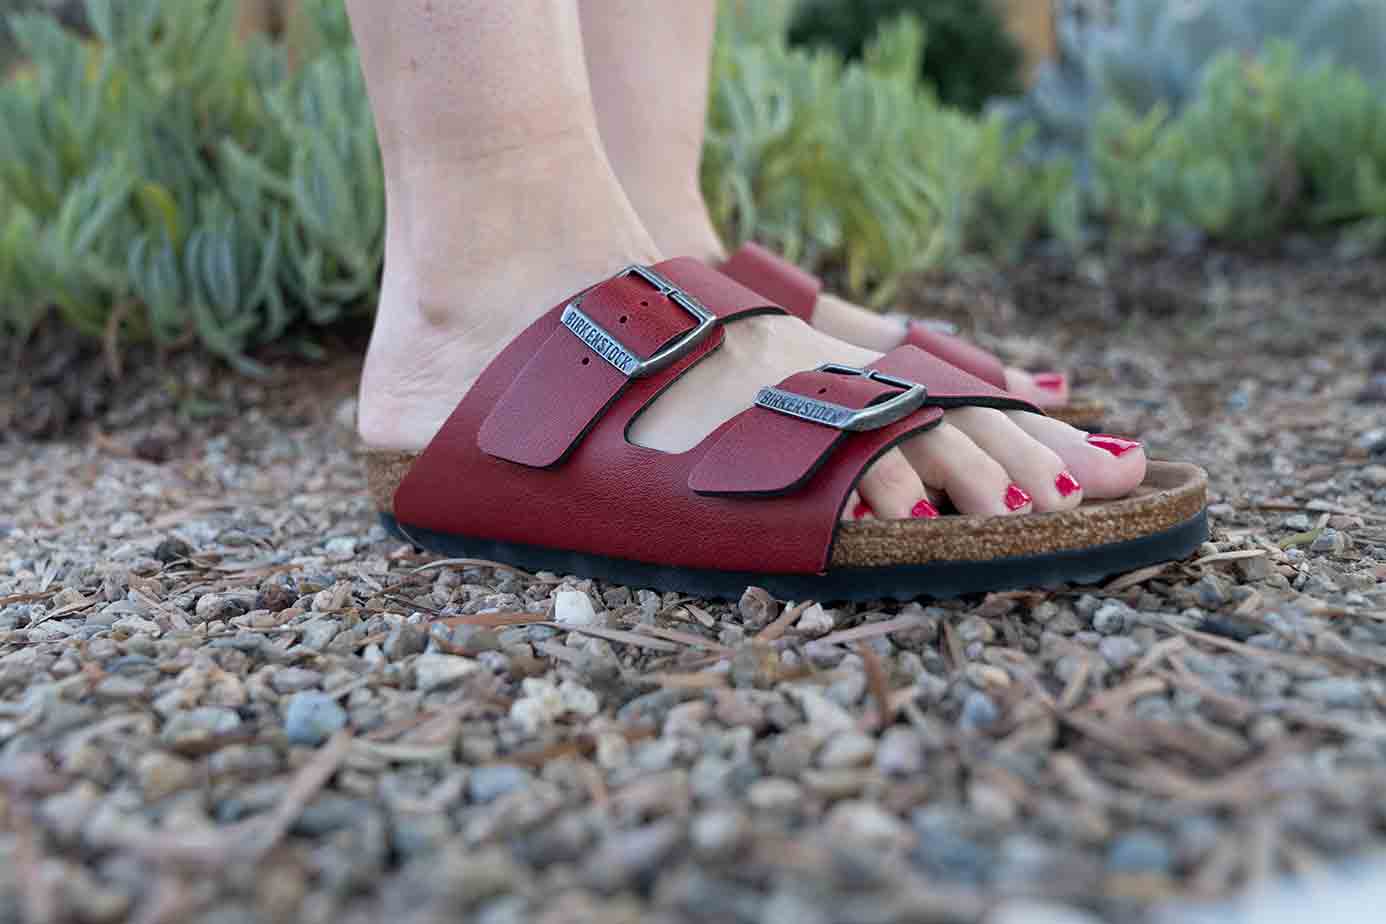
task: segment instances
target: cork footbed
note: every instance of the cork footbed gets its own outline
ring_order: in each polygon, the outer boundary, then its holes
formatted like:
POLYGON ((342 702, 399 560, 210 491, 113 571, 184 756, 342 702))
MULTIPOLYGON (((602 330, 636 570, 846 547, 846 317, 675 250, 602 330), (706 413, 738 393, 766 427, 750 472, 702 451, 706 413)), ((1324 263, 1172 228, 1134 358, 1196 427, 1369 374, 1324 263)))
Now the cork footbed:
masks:
MULTIPOLYGON (((946 516, 930 520, 871 520, 839 524, 829 566, 833 568, 880 567, 946 561, 980 562, 1058 552, 1077 552, 1088 548, 1139 539, 1178 527, 1200 516, 1206 505, 1207 475, 1197 466, 1182 463, 1150 462, 1144 483, 1128 497, 1110 501, 1090 501, 1071 511, 1005 517, 969 516, 946 516)), ((368 490, 379 513, 392 514, 392 497, 416 456, 411 452, 365 450, 368 490)))

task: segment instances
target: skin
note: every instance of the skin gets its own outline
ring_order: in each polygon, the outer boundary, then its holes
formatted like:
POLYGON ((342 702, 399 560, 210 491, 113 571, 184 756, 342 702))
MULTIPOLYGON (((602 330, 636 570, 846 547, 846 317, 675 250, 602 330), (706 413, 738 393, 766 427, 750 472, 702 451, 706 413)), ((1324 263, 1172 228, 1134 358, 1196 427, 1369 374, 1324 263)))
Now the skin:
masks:
MULTIPOLYGON (((696 184, 711 32, 711 4, 606 0, 576 0, 394 0, 349 0, 348 7, 360 52, 382 150, 388 208, 385 274, 360 392, 358 428, 365 443, 378 448, 417 450, 426 445, 482 370, 512 339, 552 305, 629 263, 656 263, 666 255, 715 256, 721 244, 663 249, 673 231, 643 220, 633 201, 638 195, 647 215, 707 219, 696 184), (600 28, 590 21, 597 12, 613 20, 600 28), (594 89, 608 114, 600 122, 594 89), (669 197, 667 207, 650 204, 656 195, 669 197)), ((971 408, 949 412, 944 423, 881 457, 859 482, 860 500, 877 517, 921 516, 920 501, 943 494, 964 513, 1007 515, 1072 508, 1085 497, 1123 496, 1142 480, 1146 459, 1139 449, 1117 457, 1085 442, 1085 433, 1036 415, 971 408), (1065 470, 1085 487, 1064 497, 1055 484, 1065 470), (1012 484, 1027 492, 1032 501, 1008 508, 1012 484)), ((684 451, 751 403, 758 388, 829 361, 866 366, 880 352, 845 342, 790 317, 762 317, 728 325, 724 346, 670 387, 630 431, 633 441, 663 451, 684 451)), ((854 496, 844 510, 849 519, 861 507, 854 496)))
MULTIPOLYGON (((578 0, 589 74, 600 132, 610 161, 636 211, 660 248, 667 254, 689 255, 720 263, 727 253, 715 230, 700 189, 698 170, 706 121, 708 74, 716 11, 716 0, 578 0)), ((883 353, 903 343, 906 333, 901 322, 824 293, 815 306, 812 325, 833 337, 883 353)), ((1010 367, 1006 371, 1007 390, 1042 407, 1059 407, 1070 401, 1066 379, 1058 388, 1040 388, 1032 374, 1010 367)))

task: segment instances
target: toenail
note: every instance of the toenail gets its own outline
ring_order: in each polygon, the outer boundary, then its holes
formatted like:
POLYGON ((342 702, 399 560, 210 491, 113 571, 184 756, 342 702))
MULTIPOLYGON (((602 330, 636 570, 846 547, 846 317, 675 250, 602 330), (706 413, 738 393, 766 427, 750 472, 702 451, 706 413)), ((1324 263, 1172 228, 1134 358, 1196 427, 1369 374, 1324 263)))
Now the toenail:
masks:
POLYGON ((1011 511, 1016 511, 1028 505, 1032 502, 1031 496, 1016 484, 1012 483, 1008 487, 1005 494, 1004 501, 1007 508, 1011 511))
POLYGON ((854 508, 852 514, 853 518, 860 520, 872 514, 872 510, 869 505, 863 501, 859 501, 854 508))
POLYGON ((1037 387, 1052 391, 1062 391, 1067 383, 1066 375, 1062 373, 1050 372, 1043 373, 1033 373, 1032 379, 1037 387))
POLYGON ((1058 491, 1061 496, 1066 497, 1070 496, 1081 489, 1081 485, 1075 477, 1066 470, 1060 473, 1056 478, 1055 484, 1058 491))
POLYGON ((911 510, 911 516, 914 518, 924 518, 929 519, 936 518, 940 515, 938 510, 926 499, 919 501, 911 510))
POLYGON ((1086 438, 1089 444, 1107 451, 1113 455, 1119 457, 1130 451, 1141 447, 1141 442, 1106 434, 1091 434, 1086 438))

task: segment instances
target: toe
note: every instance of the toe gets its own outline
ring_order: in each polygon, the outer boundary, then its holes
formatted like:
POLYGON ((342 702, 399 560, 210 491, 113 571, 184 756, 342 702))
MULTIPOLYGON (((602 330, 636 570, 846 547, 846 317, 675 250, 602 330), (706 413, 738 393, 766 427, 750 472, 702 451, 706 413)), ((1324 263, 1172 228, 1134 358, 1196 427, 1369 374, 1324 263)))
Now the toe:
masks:
POLYGON ((1059 455, 1064 461, 1068 470, 1083 485, 1085 496, 1095 499, 1111 499, 1125 496, 1142 483, 1145 476, 1147 460, 1141 444, 1133 440, 1101 434, 1090 434, 1055 419, 1027 413, 1012 412, 1007 415, 1016 425, 1059 455))
POLYGON ((1033 509, 1029 495, 1016 484, 1005 467, 950 422, 946 421, 931 430, 904 443, 900 449, 926 485, 945 493, 959 512, 967 514, 998 515, 1027 512, 1033 509))
POLYGON ((1033 499, 1034 510, 1044 512, 1074 508, 1081 502, 1083 495, 1081 479, 1068 470, 1065 460, 1055 451, 1033 437, 1006 414, 992 409, 972 407, 949 411, 947 421, 964 433, 984 452, 999 463, 1010 475, 1013 482, 1033 499))
POLYGON ((1066 374, 1056 372, 1040 372, 1032 373, 1008 366, 1005 370, 1006 390, 1014 395, 1043 408, 1062 407, 1070 402, 1070 391, 1066 374))
POLYGON ((893 449, 880 457, 861 478, 857 488, 862 500, 877 517, 885 519, 900 519, 929 516, 930 507, 920 507, 921 501, 927 505, 925 488, 919 474, 899 449, 893 449))
POLYGON ((874 519, 874 512, 868 504, 862 500, 861 495, 857 490, 853 490, 848 497, 847 501, 843 508, 841 519, 845 522, 852 522, 870 519, 874 519))

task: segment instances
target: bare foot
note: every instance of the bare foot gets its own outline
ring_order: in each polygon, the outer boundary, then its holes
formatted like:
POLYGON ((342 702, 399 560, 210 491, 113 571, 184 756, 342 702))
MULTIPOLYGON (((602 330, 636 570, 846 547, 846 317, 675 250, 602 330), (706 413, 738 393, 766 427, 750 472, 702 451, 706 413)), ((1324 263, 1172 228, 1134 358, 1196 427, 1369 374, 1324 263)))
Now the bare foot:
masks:
MULTIPOLYGON (((559 138, 522 159, 513 155, 487 176, 473 163, 468 171, 441 170, 426 199, 396 209, 388 233, 383 292, 361 386, 358 427, 364 442, 376 448, 422 450, 488 363, 523 329, 559 301, 630 263, 654 263, 661 258, 591 138, 559 138), (490 233, 479 241, 475 229, 482 218, 490 233)), ((844 517, 935 517, 943 494, 962 513, 996 515, 1069 509, 1087 497, 1106 498, 1128 494, 1144 477, 1145 457, 1137 445, 1118 454, 1067 425, 1031 414, 970 408, 949 411, 943 423, 883 455, 859 481, 859 494, 845 506, 844 517)), ((758 388, 828 361, 864 366, 881 352, 846 343, 789 316, 760 316, 728 324, 723 345, 670 386, 633 424, 630 439, 651 448, 677 453, 695 446, 725 420, 751 406, 758 388)))

